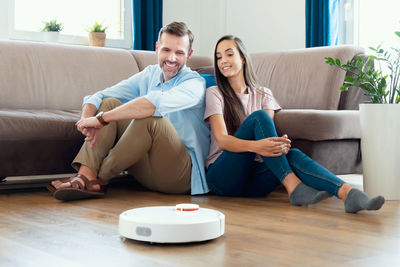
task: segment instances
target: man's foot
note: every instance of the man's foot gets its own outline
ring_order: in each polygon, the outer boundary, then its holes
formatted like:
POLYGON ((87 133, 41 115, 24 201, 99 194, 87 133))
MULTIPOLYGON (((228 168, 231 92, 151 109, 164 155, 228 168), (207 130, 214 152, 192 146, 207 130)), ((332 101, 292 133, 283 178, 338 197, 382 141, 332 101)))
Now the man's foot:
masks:
POLYGON ((345 210, 346 212, 351 213, 355 213, 361 210, 377 210, 381 208, 385 201, 384 197, 380 196, 371 199, 363 192, 357 189, 353 188, 354 189, 351 189, 346 198, 344 202, 345 210))
POLYGON ((299 183, 289 197, 291 205, 300 206, 305 205, 314 204, 321 201, 326 199, 332 196, 329 192, 325 191, 319 191, 304 184, 305 183, 299 183))
POLYGON ((57 199, 66 201, 71 200, 90 198, 103 196, 106 188, 107 183, 99 179, 90 180, 82 174, 77 174, 76 176, 62 179, 53 182, 47 186, 48 190, 52 192, 54 197, 57 199))
MULTIPOLYGON (((84 186, 85 184, 84 180, 81 178, 83 177, 90 181, 94 181, 97 179, 95 178, 91 178, 90 176, 86 176, 82 174, 78 173, 78 174, 72 177, 66 178, 61 179, 52 181, 51 184, 55 189, 56 190, 63 188, 69 188, 73 187, 72 184, 73 183, 77 182, 84 186)), ((95 191, 99 191, 100 189, 100 185, 94 184, 93 186, 93 190, 95 191)))

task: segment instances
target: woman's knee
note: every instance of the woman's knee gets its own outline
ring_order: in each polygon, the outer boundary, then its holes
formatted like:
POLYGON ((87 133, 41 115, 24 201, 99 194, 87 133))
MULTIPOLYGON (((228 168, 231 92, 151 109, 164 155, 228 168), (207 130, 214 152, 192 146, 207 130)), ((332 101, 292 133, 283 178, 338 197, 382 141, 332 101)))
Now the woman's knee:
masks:
POLYGON ((263 118, 267 118, 271 119, 271 118, 267 111, 263 110, 258 110, 253 112, 248 116, 250 117, 263 118))
POLYGON ((271 117, 268 113, 267 111, 263 110, 257 110, 250 114, 248 118, 251 119, 255 119, 264 123, 268 123, 274 125, 274 122, 271 117))

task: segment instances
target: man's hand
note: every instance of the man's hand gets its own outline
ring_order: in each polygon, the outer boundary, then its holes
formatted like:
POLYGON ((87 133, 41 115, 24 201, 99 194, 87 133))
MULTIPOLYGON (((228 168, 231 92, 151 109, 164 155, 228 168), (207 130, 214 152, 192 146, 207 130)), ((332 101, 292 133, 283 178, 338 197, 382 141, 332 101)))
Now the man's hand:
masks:
POLYGON ((86 128, 92 128, 101 129, 103 126, 100 122, 96 117, 89 117, 87 118, 83 118, 79 120, 76 124, 78 130, 83 133, 83 129, 86 128))
POLYGON ((77 129, 84 135, 86 136, 85 141, 90 142, 90 146, 93 147, 97 144, 97 139, 99 130, 104 126, 98 121, 99 120, 95 117, 91 117, 87 118, 84 118, 78 121, 76 124, 77 129))
POLYGON ((82 133, 87 137, 84 140, 88 142, 90 142, 90 146, 93 147, 97 144, 98 137, 98 133, 100 129, 94 128, 84 128, 83 132, 82 133))

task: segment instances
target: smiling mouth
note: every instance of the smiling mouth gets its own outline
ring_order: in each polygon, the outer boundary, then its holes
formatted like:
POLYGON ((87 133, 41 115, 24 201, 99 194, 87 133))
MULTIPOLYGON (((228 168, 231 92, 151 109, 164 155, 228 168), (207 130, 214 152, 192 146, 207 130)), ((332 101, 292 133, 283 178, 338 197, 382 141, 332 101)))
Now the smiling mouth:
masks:
POLYGON ((179 65, 177 63, 167 62, 163 63, 169 68, 175 68, 179 65))
POLYGON ((228 66, 223 67, 222 68, 221 67, 222 71, 226 71, 230 69, 232 67, 228 66))

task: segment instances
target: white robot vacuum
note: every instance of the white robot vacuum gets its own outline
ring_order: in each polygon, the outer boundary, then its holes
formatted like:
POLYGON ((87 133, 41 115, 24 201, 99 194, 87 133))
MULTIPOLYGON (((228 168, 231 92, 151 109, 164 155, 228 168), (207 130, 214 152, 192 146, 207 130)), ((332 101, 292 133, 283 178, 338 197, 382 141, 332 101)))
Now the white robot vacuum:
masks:
POLYGON ((128 210, 120 214, 119 221, 119 233, 122 237, 141 241, 145 241, 153 243, 175 243, 198 242, 217 238, 223 235, 225 230, 225 218, 224 214, 216 210, 201 208, 196 204, 179 204, 175 206, 160 206, 139 208, 128 210))

